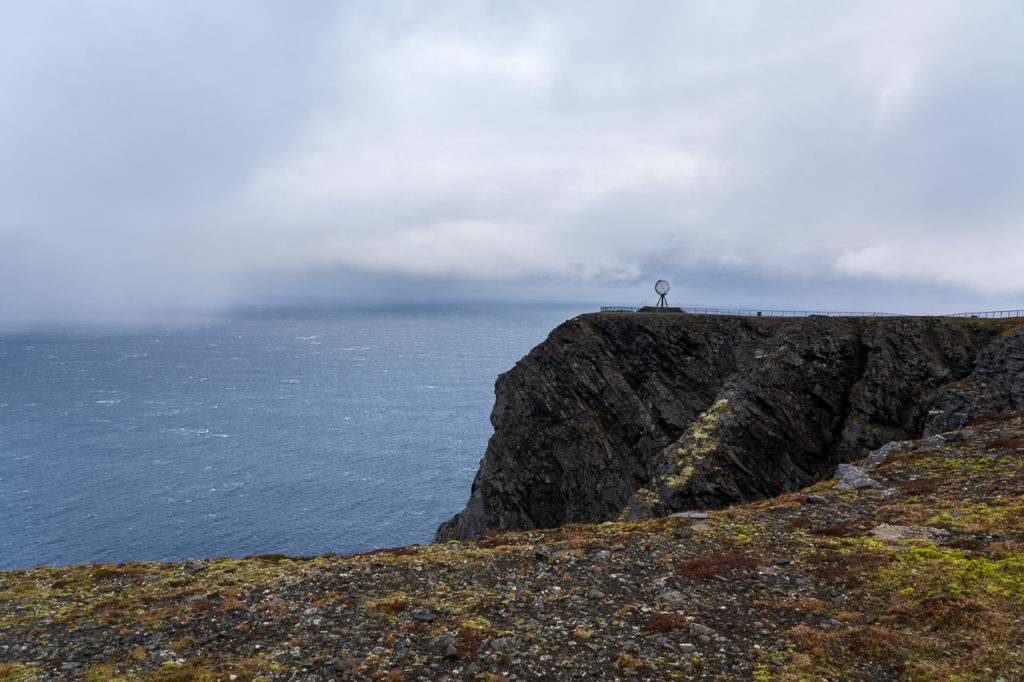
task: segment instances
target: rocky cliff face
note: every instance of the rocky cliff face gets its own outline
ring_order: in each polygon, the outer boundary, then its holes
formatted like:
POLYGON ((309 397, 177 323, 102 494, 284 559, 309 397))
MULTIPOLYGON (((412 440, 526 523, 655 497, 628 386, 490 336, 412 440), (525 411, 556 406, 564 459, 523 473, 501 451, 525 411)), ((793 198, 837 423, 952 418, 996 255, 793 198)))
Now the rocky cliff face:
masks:
POLYGON ((849 461, 886 442, 955 429, 977 414, 1024 406, 1024 321, 935 318, 763 318, 669 314, 584 314, 563 324, 496 382, 496 401, 491 418, 495 430, 473 484, 467 508, 439 527, 435 540, 473 538, 487 531, 552 527, 571 522, 593 522, 660 515, 688 509, 718 507, 798 489, 832 474, 838 461, 849 461))

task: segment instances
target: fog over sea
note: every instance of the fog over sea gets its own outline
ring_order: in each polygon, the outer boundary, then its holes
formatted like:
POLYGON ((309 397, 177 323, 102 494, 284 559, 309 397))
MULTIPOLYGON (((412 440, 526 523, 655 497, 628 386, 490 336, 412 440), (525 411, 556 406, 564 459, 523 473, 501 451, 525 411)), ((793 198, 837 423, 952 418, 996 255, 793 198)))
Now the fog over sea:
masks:
POLYGON ((110 332, 84 331, 0 336, 0 569, 135 560, 175 560, 271 553, 299 555, 360 552, 380 547, 429 542, 437 525, 461 509, 492 430, 489 422, 494 381, 562 321, 586 310, 585 306, 467 305, 368 309, 308 309, 238 314, 202 326, 110 332))

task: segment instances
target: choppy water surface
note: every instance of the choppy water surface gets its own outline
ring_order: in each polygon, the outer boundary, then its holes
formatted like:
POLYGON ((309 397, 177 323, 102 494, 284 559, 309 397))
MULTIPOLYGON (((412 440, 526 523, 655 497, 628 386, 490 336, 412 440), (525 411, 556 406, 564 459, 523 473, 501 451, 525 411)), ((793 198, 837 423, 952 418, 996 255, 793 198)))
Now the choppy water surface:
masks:
POLYGON ((376 310, 325 310, 252 314, 197 328, 116 333, 65 333, 0 337, 0 568, 122 560, 166 560, 276 552, 296 555, 354 551, 429 541, 437 524, 462 508, 489 434, 494 379, 579 308, 504 306, 376 310))

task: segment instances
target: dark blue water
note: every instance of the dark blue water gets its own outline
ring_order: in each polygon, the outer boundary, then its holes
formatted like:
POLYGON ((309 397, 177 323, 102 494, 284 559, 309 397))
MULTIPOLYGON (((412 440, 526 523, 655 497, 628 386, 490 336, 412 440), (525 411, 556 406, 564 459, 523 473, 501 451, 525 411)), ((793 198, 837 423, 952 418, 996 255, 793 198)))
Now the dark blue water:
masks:
POLYGON ((562 321, 582 311, 577 308, 503 306, 376 310, 323 310, 242 315, 198 328, 112 333, 67 333, 0 337, 0 568, 133 560, 167 560, 280 552, 295 555, 350 552, 429 541, 437 524, 462 508, 491 430, 489 422, 494 380, 562 321))

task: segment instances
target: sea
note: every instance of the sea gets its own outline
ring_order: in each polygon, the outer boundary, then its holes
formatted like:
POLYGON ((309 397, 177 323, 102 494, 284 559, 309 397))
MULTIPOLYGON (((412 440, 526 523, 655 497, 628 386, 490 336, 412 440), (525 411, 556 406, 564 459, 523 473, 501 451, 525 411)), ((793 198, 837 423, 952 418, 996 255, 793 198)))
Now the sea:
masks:
POLYGON ((495 380, 563 321, 586 310, 578 305, 441 305, 424 307, 282 309, 236 313, 203 325, 109 331, 85 330, 0 336, 0 569, 126 561, 169 561, 279 553, 295 556, 356 553, 386 547, 430 542, 437 525, 462 509, 492 429, 489 420, 495 380))

